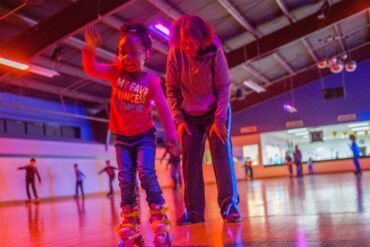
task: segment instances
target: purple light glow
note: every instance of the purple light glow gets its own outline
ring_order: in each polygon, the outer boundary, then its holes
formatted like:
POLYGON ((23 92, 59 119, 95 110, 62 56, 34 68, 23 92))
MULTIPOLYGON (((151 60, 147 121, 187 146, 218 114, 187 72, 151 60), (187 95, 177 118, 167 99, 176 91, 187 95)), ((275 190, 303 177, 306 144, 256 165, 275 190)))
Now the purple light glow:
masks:
POLYGON ((170 32, 169 28, 168 28, 162 24, 158 22, 153 25, 155 29, 156 29, 162 33, 163 34, 167 36, 169 36, 170 32))
POLYGON ((306 247, 307 245, 306 246, 305 234, 302 229, 298 229, 296 235, 296 247, 306 247))

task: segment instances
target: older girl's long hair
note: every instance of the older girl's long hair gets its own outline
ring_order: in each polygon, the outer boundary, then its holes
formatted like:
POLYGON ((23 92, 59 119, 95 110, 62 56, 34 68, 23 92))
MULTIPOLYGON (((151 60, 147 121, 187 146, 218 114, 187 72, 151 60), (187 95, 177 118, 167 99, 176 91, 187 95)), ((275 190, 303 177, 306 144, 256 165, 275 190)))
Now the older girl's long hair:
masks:
POLYGON ((215 33, 214 29, 211 24, 210 24, 198 16, 192 15, 183 15, 174 22, 171 27, 169 42, 170 47, 180 48, 180 41, 181 33, 185 33, 191 36, 195 40, 199 42, 201 48, 205 48, 211 45, 214 39, 215 33))

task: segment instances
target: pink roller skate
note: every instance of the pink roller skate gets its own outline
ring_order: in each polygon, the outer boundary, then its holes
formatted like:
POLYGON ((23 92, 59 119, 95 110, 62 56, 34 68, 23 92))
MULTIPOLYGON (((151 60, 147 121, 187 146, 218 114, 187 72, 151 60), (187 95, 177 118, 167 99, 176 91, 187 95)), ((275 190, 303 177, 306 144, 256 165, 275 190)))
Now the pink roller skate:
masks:
POLYGON ((156 247, 169 247, 171 246, 172 238, 171 234, 169 232, 169 228, 170 224, 171 224, 166 215, 166 210, 167 212, 168 208, 163 208, 163 205, 154 204, 150 204, 150 216, 151 214, 150 220, 152 231, 153 231, 155 235, 154 244, 156 247))
POLYGON ((117 232, 121 240, 118 246, 121 247, 131 247, 135 246, 139 247, 144 246, 144 240, 141 234, 140 233, 140 219, 138 215, 139 214, 138 209, 137 207, 133 207, 129 205, 124 205, 126 206, 122 206, 121 216, 123 217, 123 220, 121 224, 117 226, 117 232))

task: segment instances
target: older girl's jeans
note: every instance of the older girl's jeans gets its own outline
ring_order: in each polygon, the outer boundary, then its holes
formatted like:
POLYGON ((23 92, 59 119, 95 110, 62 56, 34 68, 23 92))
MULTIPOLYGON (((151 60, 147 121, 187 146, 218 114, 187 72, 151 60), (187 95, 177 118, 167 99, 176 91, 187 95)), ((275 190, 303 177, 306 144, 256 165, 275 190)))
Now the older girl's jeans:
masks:
POLYGON ((164 199, 162 195, 162 191, 159 185, 155 169, 156 136, 154 127, 146 132, 133 136, 129 136, 115 135, 115 145, 117 162, 119 170, 118 175, 119 184, 121 191, 121 205, 129 205, 136 206, 136 185, 135 187, 136 172, 138 172, 141 183, 141 187, 146 191, 147 198, 146 199, 149 205, 154 204, 164 204, 164 199))
MULTIPOLYGON (((231 205, 238 209, 239 198, 237 190, 237 185, 232 154, 230 137, 224 144, 214 133, 211 137, 209 133, 214 120, 214 111, 202 116, 190 116, 184 113, 186 123, 192 135, 185 134, 182 138, 183 160, 183 173, 185 189, 184 192, 184 199, 187 212, 194 217, 204 219, 205 201, 203 173, 202 167, 203 165, 203 157, 205 149, 205 144, 206 138, 208 139, 216 180, 218 192, 218 201, 221 215, 227 212, 231 205)), ((231 112, 229 108, 228 117, 226 124, 228 131, 230 130, 231 116, 231 112)))

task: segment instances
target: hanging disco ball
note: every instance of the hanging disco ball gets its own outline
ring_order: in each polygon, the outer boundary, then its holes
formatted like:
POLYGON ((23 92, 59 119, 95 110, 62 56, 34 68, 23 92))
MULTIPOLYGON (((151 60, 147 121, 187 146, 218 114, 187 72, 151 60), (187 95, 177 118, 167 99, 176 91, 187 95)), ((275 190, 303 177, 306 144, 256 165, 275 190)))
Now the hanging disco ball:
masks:
POLYGON ((356 70, 357 66, 357 65, 356 61, 350 61, 346 63, 345 66, 345 70, 348 72, 354 72, 356 70))
POLYGON ((343 63, 341 62, 337 62, 337 63, 330 66, 330 71, 333 73, 339 73, 343 71, 344 67, 343 63))
POLYGON ((323 59, 321 60, 317 63, 317 67, 320 69, 324 69, 328 67, 328 63, 327 59, 323 59))
POLYGON ((328 67, 330 67, 338 63, 338 61, 337 57, 334 56, 330 58, 328 63, 329 63, 328 67))

